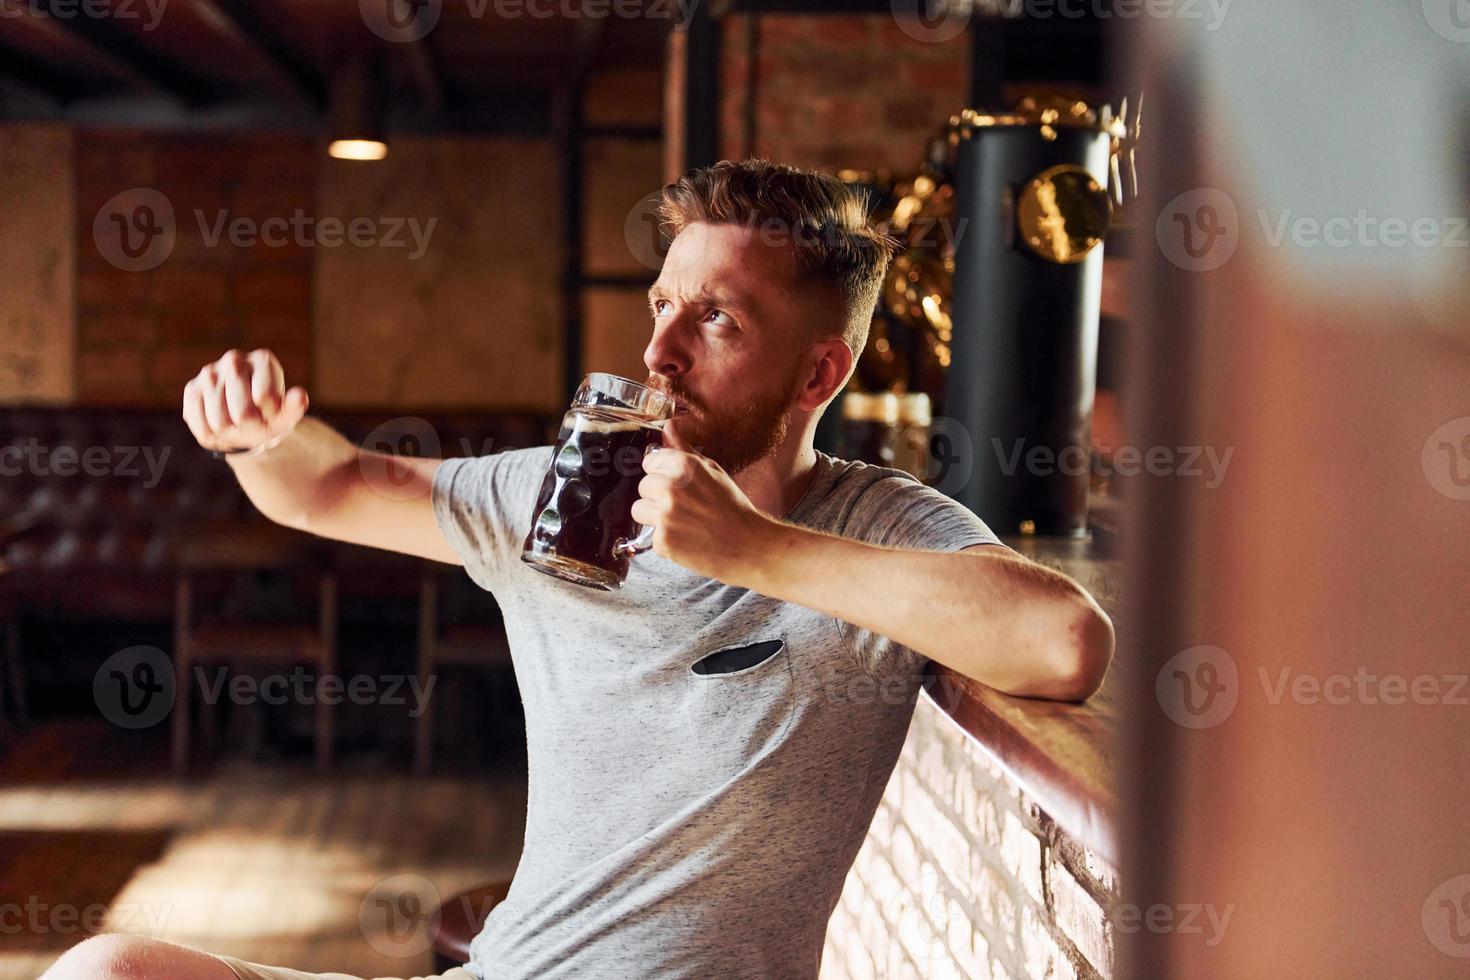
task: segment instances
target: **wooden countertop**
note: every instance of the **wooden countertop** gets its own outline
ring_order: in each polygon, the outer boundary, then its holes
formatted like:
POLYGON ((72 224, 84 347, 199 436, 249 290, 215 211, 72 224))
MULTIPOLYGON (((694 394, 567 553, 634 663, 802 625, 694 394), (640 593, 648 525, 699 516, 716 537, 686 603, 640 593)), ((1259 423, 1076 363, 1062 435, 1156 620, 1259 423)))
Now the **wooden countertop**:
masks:
MULTIPOLYGON (((1118 800, 1115 784, 1115 693, 1126 650, 1120 648, 1102 689, 1082 705, 1009 696, 933 663, 925 692, 1004 766, 1043 810, 1066 832, 1114 864, 1118 862, 1116 824, 1118 800)), ((1116 621, 1121 564, 1093 539, 1017 538, 1005 542, 1020 554, 1071 575, 1090 591, 1116 621)))

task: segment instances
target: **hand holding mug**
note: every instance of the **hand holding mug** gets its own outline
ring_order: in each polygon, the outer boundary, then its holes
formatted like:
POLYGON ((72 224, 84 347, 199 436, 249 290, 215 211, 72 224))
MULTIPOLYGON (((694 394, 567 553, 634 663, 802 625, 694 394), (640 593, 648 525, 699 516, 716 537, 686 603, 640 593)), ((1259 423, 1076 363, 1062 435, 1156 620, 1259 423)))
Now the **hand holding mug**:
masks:
POLYGON ((653 528, 652 551, 697 573, 734 585, 746 585, 752 565, 770 557, 767 534, 778 522, 760 512, 719 464, 700 454, 664 447, 649 453, 642 464, 646 473, 638 487, 640 497, 630 511, 634 521, 653 528))

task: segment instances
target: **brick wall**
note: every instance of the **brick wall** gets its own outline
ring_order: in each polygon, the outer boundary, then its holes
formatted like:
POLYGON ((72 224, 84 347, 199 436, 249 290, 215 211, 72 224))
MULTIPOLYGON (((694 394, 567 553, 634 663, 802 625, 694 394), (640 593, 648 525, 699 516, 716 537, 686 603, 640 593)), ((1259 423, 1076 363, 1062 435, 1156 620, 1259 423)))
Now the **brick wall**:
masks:
POLYGON ((722 70, 721 155, 738 159, 752 154, 800 166, 829 170, 885 168, 897 172, 915 171, 929 139, 940 125, 967 104, 969 60, 967 34, 941 43, 920 41, 903 32, 894 18, 881 15, 743 15, 726 18, 722 70), (756 56, 754 132, 747 133, 752 23, 756 56))
POLYGON ((185 382, 205 363, 229 348, 269 347, 280 355, 289 377, 308 377, 313 256, 299 245, 238 247, 226 233, 210 241, 220 214, 255 221, 313 211, 317 148, 308 140, 275 136, 184 136, 89 130, 75 138, 75 230, 77 273, 76 398, 88 404, 158 405, 175 403, 185 382), (107 224, 97 233, 93 223, 116 194, 145 187, 162 194, 172 208, 174 239, 166 257, 152 269, 120 268, 107 224))
MULTIPOLYGON (((306 383, 318 407, 441 409, 552 408, 565 404, 562 377, 564 303, 559 162, 549 138, 463 135, 395 139, 387 161, 369 165, 331 161, 318 141, 297 135, 157 132, 6 122, 0 128, 0 187, 7 207, 0 228, 0 264, 10 285, 0 296, 0 404, 176 406, 185 381, 228 348, 268 347, 281 356, 289 383, 306 383), (116 218, 141 242, 132 217, 141 202, 161 221, 160 198, 171 213, 156 263, 120 263, 116 218), (376 244, 325 244, 322 219, 373 221, 376 244), (244 244, 230 240, 229 223, 244 218, 262 235, 244 244), (309 231, 266 235, 270 219, 292 221, 299 213, 309 231), (420 249, 409 220, 424 234, 420 249)), ((629 212, 661 183, 659 144, 587 140, 586 167, 587 268, 601 274, 654 277, 628 250, 623 229, 629 212)), ((639 374, 649 320, 641 288, 606 287, 580 296, 586 316, 584 344, 586 369, 639 374)), ((624 69, 599 73, 585 107, 589 125, 648 125, 660 122, 658 70, 624 69)))
POLYGON ((821 980, 898 980, 904 978, 1099 980, 1113 976, 1113 931, 1106 918, 1116 903, 1118 885, 1113 867, 1061 831, 979 745, 926 698, 920 699, 904 749, 829 925, 821 980))

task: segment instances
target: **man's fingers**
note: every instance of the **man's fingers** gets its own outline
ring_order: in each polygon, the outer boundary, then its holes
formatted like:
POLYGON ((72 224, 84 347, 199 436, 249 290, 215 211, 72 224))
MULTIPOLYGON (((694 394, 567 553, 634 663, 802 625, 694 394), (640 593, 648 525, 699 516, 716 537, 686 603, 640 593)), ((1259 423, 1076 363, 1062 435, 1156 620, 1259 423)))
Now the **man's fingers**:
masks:
POLYGON ((280 409, 284 387, 284 377, 280 364, 268 350, 258 349, 249 354, 251 393, 251 400, 257 407, 262 418, 268 423, 280 409))
POLYGON ((202 383, 202 401, 206 420, 212 433, 217 437, 221 436, 231 424, 224 391, 225 379, 211 375, 202 383))
POLYGON ((287 432, 305 415, 308 401, 305 390, 299 387, 285 393, 283 372, 278 360, 269 350, 257 349, 245 354, 238 350, 230 350, 216 361, 206 365, 184 388, 182 412, 185 420, 199 444, 212 449, 239 449, 262 443, 271 435, 287 432))
POLYGON ((650 473, 641 478, 638 488, 640 497, 644 499, 659 501, 667 500, 672 486, 672 479, 664 474, 650 473))
POLYGON ((308 409, 309 399, 306 390, 300 386, 295 386, 288 391, 281 403, 280 409, 271 422, 271 429, 273 433, 288 431, 301 421, 308 409))
POLYGON ((656 504, 646 499, 641 498, 633 504, 629 514, 635 522, 645 526, 656 526, 661 518, 661 510, 656 504))
POLYGON ((668 447, 664 447, 645 454, 643 461, 643 469, 649 473, 661 473, 671 476, 677 476, 687 471, 688 467, 697 464, 697 457, 685 451, 668 447))
POLYGON ((197 378, 186 384, 183 395, 182 415, 191 432, 202 446, 213 441, 204 412, 201 382, 197 378))
POLYGON ((261 420, 262 416, 252 397, 252 368, 247 364, 232 363, 223 372, 223 390, 231 422, 235 425, 261 420))

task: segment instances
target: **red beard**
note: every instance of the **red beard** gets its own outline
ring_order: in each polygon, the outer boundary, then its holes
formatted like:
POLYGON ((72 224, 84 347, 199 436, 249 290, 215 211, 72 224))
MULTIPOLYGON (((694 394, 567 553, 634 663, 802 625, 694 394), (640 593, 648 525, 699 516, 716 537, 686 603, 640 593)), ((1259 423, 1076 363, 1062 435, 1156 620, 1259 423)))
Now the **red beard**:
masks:
POLYGON ((689 410, 689 414, 677 416, 671 433, 680 448, 706 455, 733 476, 767 455, 783 442, 788 432, 791 383, 773 387, 769 392, 760 393, 741 404, 722 409, 711 407, 692 397, 680 385, 654 373, 645 384, 671 395, 679 406, 689 410))

